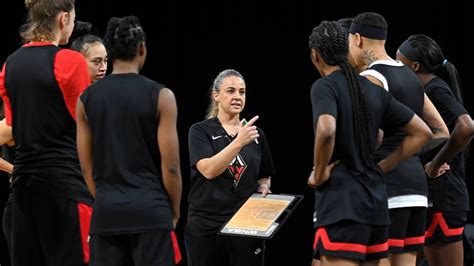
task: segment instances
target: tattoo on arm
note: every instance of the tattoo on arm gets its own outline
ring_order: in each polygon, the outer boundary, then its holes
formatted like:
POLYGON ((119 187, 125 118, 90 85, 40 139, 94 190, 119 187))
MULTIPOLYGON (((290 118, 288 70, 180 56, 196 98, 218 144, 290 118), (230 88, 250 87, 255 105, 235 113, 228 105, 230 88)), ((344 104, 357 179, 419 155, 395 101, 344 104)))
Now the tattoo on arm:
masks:
POLYGON ((430 115, 425 118, 427 124, 434 134, 444 131, 443 130, 443 125, 434 117, 430 115))

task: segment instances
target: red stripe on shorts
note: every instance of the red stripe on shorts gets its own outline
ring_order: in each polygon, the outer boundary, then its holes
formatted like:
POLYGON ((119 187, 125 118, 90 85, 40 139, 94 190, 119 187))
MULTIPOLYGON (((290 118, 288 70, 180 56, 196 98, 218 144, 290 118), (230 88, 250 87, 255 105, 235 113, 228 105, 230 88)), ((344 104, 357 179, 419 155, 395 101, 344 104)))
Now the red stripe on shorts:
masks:
POLYGON ((435 212, 437 213, 433 213, 433 218, 428 230, 425 231, 425 237, 427 238, 432 236, 437 226, 438 225, 439 225, 442 231, 445 236, 453 236, 460 235, 463 233, 464 227, 450 229, 446 222, 442 213, 440 212, 435 212))
POLYGON ((384 252, 388 250, 388 242, 386 242, 379 244, 368 246, 360 244, 349 243, 339 242, 333 242, 330 240, 326 230, 323 226, 316 231, 314 243, 313 248, 315 249, 317 244, 320 239, 323 246, 326 250, 335 251, 345 251, 361 253, 363 254, 372 253, 384 252))
POLYGON ((84 263, 89 263, 90 256, 89 239, 90 222, 91 218, 92 211, 92 207, 87 205, 83 203, 78 202, 77 206, 78 206, 79 219, 79 223, 81 235, 83 254, 84 263))
POLYGON ((425 236, 423 235, 424 236, 406 238, 404 239, 388 239, 388 242, 389 246, 396 247, 403 247, 408 245, 423 244, 424 244, 425 240, 425 236))
POLYGON ((171 237, 174 250, 175 263, 177 264, 181 261, 182 257, 178 243, 176 235, 174 231, 171 231, 171 237))

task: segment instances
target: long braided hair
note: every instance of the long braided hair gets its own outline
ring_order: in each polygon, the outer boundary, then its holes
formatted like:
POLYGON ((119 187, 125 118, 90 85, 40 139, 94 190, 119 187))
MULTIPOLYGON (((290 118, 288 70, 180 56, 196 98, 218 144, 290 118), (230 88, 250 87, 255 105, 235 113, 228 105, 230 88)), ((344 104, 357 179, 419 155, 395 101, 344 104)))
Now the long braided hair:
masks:
POLYGON ((314 28, 309 38, 309 48, 318 51, 322 58, 328 65, 335 66, 340 66, 347 80, 351 97, 353 112, 353 125, 355 140, 359 143, 363 145, 360 154, 368 166, 373 166, 374 162, 372 156, 374 146, 370 134, 372 127, 372 117, 368 106, 362 93, 361 88, 357 74, 348 61, 348 39, 344 29, 336 22, 323 21, 322 23, 314 28))

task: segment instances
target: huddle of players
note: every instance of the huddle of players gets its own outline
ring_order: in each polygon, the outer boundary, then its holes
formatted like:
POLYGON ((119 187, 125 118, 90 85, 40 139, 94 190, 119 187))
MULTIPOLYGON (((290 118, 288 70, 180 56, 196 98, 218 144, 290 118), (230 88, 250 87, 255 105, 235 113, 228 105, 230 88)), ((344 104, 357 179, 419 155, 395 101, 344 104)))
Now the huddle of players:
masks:
POLYGON ((430 265, 463 265, 462 233, 469 209, 468 195, 464 177, 464 152, 474 134, 473 121, 463 106, 459 78, 453 64, 446 60, 438 44, 431 38, 422 34, 412 35, 399 46, 395 61, 385 52, 388 25, 383 16, 373 12, 365 12, 354 17, 334 22, 325 21, 313 29, 309 39, 312 61, 322 77, 313 84, 311 92, 315 130, 315 154, 314 169, 308 180, 308 184, 316 189, 315 216, 314 264, 335 265, 342 263, 389 263, 393 265, 416 265, 418 254, 423 254, 430 265))
MULTIPOLYGON (((74 25, 74 0, 62 0, 58 5, 26 0, 30 23, 23 33, 26 44, 7 59, 2 71, 0 87, 5 106, 6 124, 21 129, 13 133, 16 146, 14 182, 10 203, 6 209, 3 223, 14 265, 30 265, 39 261, 72 265, 89 262, 88 239, 92 197, 96 195, 90 246, 100 257, 92 256, 90 264, 105 265, 126 260, 158 262, 171 265, 180 259, 173 230, 179 217, 181 186, 176 128, 176 106, 173 93, 162 85, 138 75, 146 57, 145 34, 136 17, 112 18, 104 40, 114 61, 114 72, 103 81, 88 87, 89 81, 104 78, 106 63, 103 54, 87 63, 79 54, 56 47, 67 42, 74 25), (36 35, 33 21, 44 19, 37 14, 55 17, 52 31, 36 35), (145 116, 141 117, 120 107, 130 102, 145 116), (132 250, 133 256, 106 256, 102 254, 126 254, 128 243, 138 243, 132 250), (46 62, 49 68, 31 68, 31 60, 46 62), (57 92, 50 95, 41 93, 40 86, 52 88, 57 92), (43 102, 62 102, 52 109, 43 108, 43 102), (109 177, 107 181, 93 180, 92 170, 103 177, 109 177), (121 117, 134 122, 135 128, 121 122, 121 117), (134 206, 124 207, 122 202, 132 199, 134 206), (79 240, 66 246, 62 238, 79 240), (130 169, 137 170, 138 178, 130 178, 130 169), (35 254, 22 256, 25 246, 35 254), (143 90, 140 94, 135 92, 138 83, 143 90), (147 252, 152 246, 161 252, 147 252), (42 251, 37 246, 54 247, 42 251), (161 176, 159 180, 143 176, 161 176), (76 119, 78 156, 76 152, 76 119), (104 168, 101 162, 112 164, 104 168), (37 222, 36 217, 48 217, 37 222), (143 135, 136 135, 138 127, 143 135)), ((396 61, 389 57, 384 49, 388 25, 381 15, 367 11, 356 16, 346 30, 338 23, 325 21, 314 28, 309 40, 312 61, 322 77, 314 83, 311 93, 315 131, 315 163, 308 184, 316 189, 316 213, 315 258, 321 258, 323 264, 378 262, 388 254, 393 265, 415 265, 417 252, 424 250, 430 265, 462 265, 462 232, 469 208, 464 175, 464 152, 474 133, 472 119, 463 107, 457 73, 453 65, 445 59, 438 45, 426 35, 412 35, 399 48, 396 61), (448 77, 449 86, 441 77, 448 77)), ((239 140, 253 148, 234 154, 231 161, 240 161, 257 152, 266 166, 255 173, 244 194, 231 184, 228 191, 246 195, 254 190, 268 194, 273 167, 266 142, 262 133, 252 125, 237 125, 235 135, 222 116, 215 115, 205 122, 192 126, 190 142, 203 140, 213 130, 226 136, 217 154, 203 153, 205 146, 196 144, 194 171, 199 180, 207 178, 206 163, 211 161, 227 167, 230 162, 216 160, 239 140)), ((222 84, 232 84, 245 93, 243 78, 237 71, 228 70, 220 73, 213 86, 211 99, 222 99, 217 110, 227 112, 222 84)), ((197 249, 208 247, 211 253, 215 244, 206 244, 207 238, 190 234, 186 241, 197 249)), ((209 201, 203 201, 203 206, 195 206, 191 214, 200 212, 209 201)), ((229 210, 237 208, 245 197, 241 195, 229 210)), ((210 265, 190 252, 190 259, 210 265)), ((249 257, 253 250, 248 249, 239 252, 249 257)), ((249 259, 250 264, 258 265, 258 259, 249 259)))

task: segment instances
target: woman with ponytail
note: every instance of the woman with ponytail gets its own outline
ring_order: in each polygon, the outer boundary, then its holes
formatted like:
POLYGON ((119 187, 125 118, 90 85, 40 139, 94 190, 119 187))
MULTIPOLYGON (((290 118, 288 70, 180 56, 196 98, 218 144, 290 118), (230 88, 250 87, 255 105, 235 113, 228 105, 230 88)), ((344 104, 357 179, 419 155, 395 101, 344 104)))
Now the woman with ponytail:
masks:
POLYGON ((314 259, 321 259, 322 265, 364 265, 365 263, 378 264, 381 258, 387 257, 389 215, 387 207, 387 196, 383 179, 383 174, 393 169, 399 162, 408 158, 420 150, 431 137, 431 132, 424 122, 409 109, 397 101, 385 91, 372 84, 368 79, 358 75, 348 62, 348 40, 345 30, 336 22, 323 21, 320 25, 314 28, 309 38, 310 58, 322 77, 313 84, 311 92, 315 133, 314 160, 314 169, 308 180, 308 184, 316 190, 316 231, 314 245, 314 259), (389 132, 401 130, 407 134, 397 149, 376 165, 373 157, 377 133, 379 128, 389 132))
POLYGON ((76 133, 75 110, 78 97, 90 83, 86 62, 79 52, 58 47, 67 44, 74 28, 75 14, 75 0, 26 0, 25 4, 28 11, 27 22, 19 29, 25 44, 8 57, 0 75, 0 90, 5 106, 6 125, 12 126, 13 137, 16 145, 13 165, 11 210, 4 220, 9 227, 6 235, 10 245, 10 255, 13 266, 32 265, 86 265, 89 260, 88 232, 92 201, 80 169, 76 146, 76 133))
POLYGON ((79 52, 83 55, 87 63, 90 76, 91 82, 94 82, 105 77, 107 69, 108 58, 107 51, 101 38, 97 36, 97 34, 91 23, 88 22, 76 21, 75 28, 71 37, 72 44, 70 48, 79 52))
POLYGON ((270 192, 271 182, 275 172, 271 152, 265 134, 255 123, 259 117, 255 116, 247 122, 240 116, 246 105, 247 88, 243 75, 234 69, 226 69, 217 74, 210 89, 210 102, 206 119, 193 124, 189 131, 189 153, 191 164, 191 180, 189 196, 188 216, 185 231, 185 239, 188 252, 189 264, 195 266, 222 266, 227 265, 244 266, 259 266, 264 260, 263 243, 260 239, 241 237, 229 237, 218 233, 222 227, 235 213, 253 193, 261 193, 264 198, 270 192))
POLYGON ((451 134, 450 138, 445 145, 441 148, 432 161, 427 164, 426 171, 431 178, 428 184, 429 200, 429 206, 426 225, 425 255, 430 265, 463 265, 463 251, 462 234, 469 209, 469 198, 465 180, 465 168, 464 153, 474 134, 474 126, 471 117, 463 106, 460 80, 455 66, 445 58, 439 45, 431 37, 421 34, 417 34, 409 37, 399 48, 397 52, 397 58, 414 71, 423 85, 426 93, 435 106, 439 111, 451 134), (450 165, 450 171, 435 179, 438 168, 446 162, 450 165))

